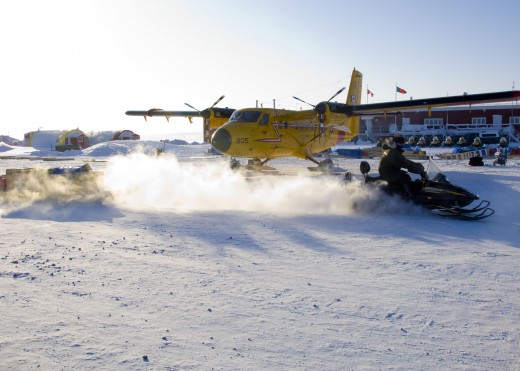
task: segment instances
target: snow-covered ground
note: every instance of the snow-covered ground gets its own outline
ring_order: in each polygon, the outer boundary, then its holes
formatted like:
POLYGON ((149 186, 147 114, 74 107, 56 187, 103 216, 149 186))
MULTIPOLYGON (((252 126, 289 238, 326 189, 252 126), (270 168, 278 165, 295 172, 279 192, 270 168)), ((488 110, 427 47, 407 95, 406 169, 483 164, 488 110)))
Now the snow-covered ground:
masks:
MULTIPOLYGON (((104 143, 85 150, 60 153, 0 146, 0 175, 8 168, 75 166, 87 163, 104 175, 89 201, 78 195, 65 202, 66 187, 58 197, 4 197, 0 203, 0 369, 168 369, 316 369, 325 370, 364 369, 432 369, 511 370, 520 368, 520 159, 509 159, 507 166, 493 166, 488 158, 484 167, 467 167, 467 160, 435 161, 449 179, 489 200, 496 213, 488 219, 470 222, 442 218, 362 188, 356 159, 335 159, 337 165, 354 173, 354 180, 346 185, 338 178, 309 176, 309 162, 293 159, 272 161, 271 166, 284 169, 302 169, 303 175, 247 177, 230 170, 222 157, 208 154, 206 145, 181 146, 145 141, 104 143), (164 155, 156 156, 157 147, 164 150, 164 155)), ((376 169, 378 159, 368 161, 376 169)))

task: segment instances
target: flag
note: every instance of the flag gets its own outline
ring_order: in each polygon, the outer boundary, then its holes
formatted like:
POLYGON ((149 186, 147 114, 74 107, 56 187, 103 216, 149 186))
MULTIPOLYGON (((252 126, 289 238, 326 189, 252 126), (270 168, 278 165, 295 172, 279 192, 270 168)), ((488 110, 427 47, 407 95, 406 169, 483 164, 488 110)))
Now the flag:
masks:
POLYGON ((403 89, 399 87, 396 87, 396 89, 397 93, 406 94, 406 90, 403 89))
POLYGON ((367 89, 367 95, 371 95, 373 98, 374 94, 373 92, 370 91, 372 90, 367 89))

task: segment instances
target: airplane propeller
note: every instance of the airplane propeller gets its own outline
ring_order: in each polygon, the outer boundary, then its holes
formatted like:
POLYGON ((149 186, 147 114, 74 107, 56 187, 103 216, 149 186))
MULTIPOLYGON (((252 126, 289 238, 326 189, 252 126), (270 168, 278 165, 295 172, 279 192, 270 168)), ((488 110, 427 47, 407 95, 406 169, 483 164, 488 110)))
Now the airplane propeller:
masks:
POLYGON ((201 111, 198 109, 187 103, 184 103, 185 105, 191 108, 200 113, 201 111))
POLYGON ((313 107, 313 108, 316 106, 303 100, 295 96, 293 96, 293 99, 297 100, 301 102, 309 105, 313 107))
POLYGON ((210 108, 210 109, 217 105, 221 100, 225 98, 225 95, 223 95, 219 97, 213 104, 210 108))
MULTIPOLYGON (((343 87, 335 93, 332 97, 327 100, 327 102, 329 102, 341 93, 347 88, 343 87)), ((297 100, 301 102, 311 106, 314 108, 316 108, 316 106, 301 99, 295 96, 293 96, 293 99, 297 100)))
MULTIPOLYGON (((322 142, 324 139, 325 128, 323 127, 323 123, 326 119, 323 114, 325 112, 319 112, 319 110, 317 110, 319 115, 320 127, 319 127, 317 135, 313 138, 313 140, 319 137, 322 142)), ((343 87, 339 90, 332 96, 328 99, 327 103, 329 102, 341 93, 347 88, 343 87)), ((305 101, 295 96, 293 96, 293 98, 303 103, 307 104, 311 106, 316 110, 316 106, 305 101)), ((320 103, 321 106, 324 103, 320 103)))
POLYGON ((334 98, 344 91, 345 89, 345 87, 342 87, 339 91, 334 94, 327 102, 329 102, 334 98))
POLYGON ((223 98, 224 100, 225 95, 223 95, 219 97, 210 107, 203 110, 202 111, 187 103, 183 103, 187 106, 198 112, 202 117, 208 116, 209 118, 209 113, 211 109, 213 109, 223 98))

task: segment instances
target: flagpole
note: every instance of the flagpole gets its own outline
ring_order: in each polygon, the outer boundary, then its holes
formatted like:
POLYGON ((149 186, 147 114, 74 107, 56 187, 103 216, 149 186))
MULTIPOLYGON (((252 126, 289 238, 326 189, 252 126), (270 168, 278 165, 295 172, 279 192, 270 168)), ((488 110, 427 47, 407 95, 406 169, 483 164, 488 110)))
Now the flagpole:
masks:
POLYGON ((394 92, 395 96, 394 101, 398 100, 397 99, 397 83, 396 81, 394 92))
POLYGON ((369 90, 368 83, 367 85, 366 91, 367 97, 366 101, 368 105, 369 90))

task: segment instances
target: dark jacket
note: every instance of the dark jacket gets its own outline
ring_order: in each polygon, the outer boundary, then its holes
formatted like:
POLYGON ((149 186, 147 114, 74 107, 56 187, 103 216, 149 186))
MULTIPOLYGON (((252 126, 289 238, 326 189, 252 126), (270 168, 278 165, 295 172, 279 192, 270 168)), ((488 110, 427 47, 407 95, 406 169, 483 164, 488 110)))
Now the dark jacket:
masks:
POLYGON ((406 158, 402 153, 402 152, 395 148, 390 148, 386 147, 381 159, 379 167, 379 173, 382 179, 383 179, 390 183, 402 183, 402 182, 410 179, 408 175, 400 169, 404 168, 412 173, 424 175, 425 174, 424 167, 419 163, 414 162, 406 158))

